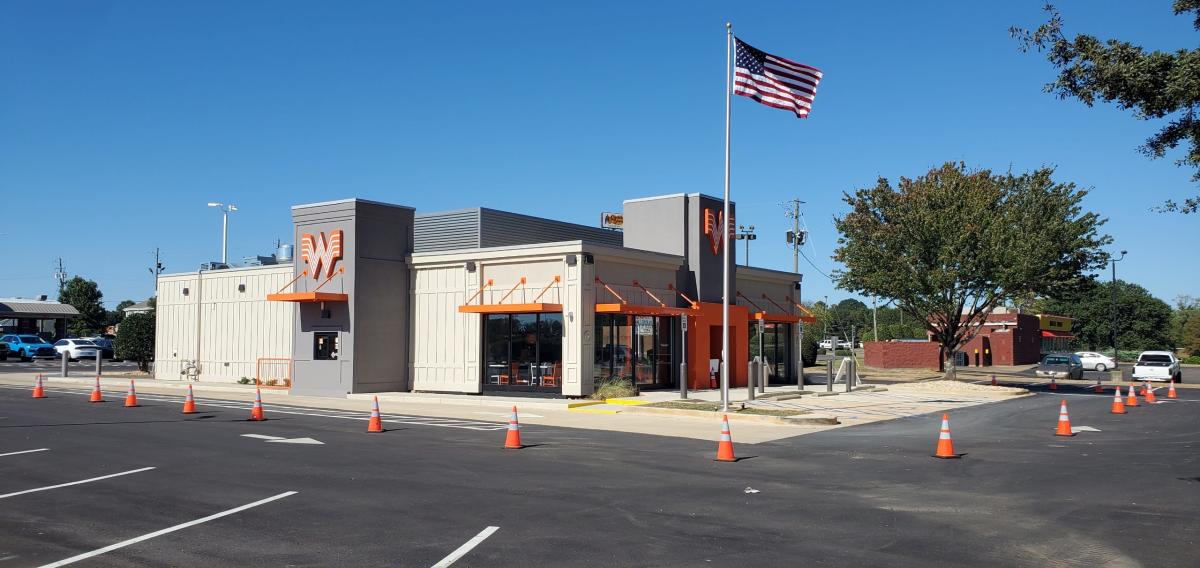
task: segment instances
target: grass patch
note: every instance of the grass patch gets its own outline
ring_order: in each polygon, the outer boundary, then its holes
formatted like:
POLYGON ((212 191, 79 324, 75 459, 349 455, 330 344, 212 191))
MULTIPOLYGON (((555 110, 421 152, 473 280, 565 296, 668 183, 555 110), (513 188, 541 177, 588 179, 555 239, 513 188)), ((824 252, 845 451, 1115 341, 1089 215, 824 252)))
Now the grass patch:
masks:
POLYGON ((621 398, 637 396, 638 393, 629 380, 611 379, 600 382, 596 389, 588 398, 595 400, 603 400, 611 398, 621 398))
MULTIPOLYGON (((644 405, 650 407, 678 409, 712 412, 719 412, 721 406, 719 402, 703 401, 688 402, 682 401, 666 401, 644 405)), ((794 416, 808 414, 807 410, 791 409, 776 409, 752 407, 741 408, 739 404, 738 406, 731 406, 729 414, 780 416, 794 416)))

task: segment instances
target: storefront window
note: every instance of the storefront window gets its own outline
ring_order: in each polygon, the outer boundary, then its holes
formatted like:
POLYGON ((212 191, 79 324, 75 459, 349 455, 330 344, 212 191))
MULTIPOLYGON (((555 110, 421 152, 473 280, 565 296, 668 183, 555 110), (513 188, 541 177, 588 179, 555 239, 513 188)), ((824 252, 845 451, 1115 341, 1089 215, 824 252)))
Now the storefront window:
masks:
POLYGON ((484 347, 485 351, 484 388, 490 390, 507 390, 556 392, 561 389, 563 320, 561 314, 548 313, 544 314, 491 314, 486 317, 484 328, 484 347))
POLYGON ((339 347, 338 342, 338 332, 317 332, 313 334, 314 340, 314 345, 313 360, 337 360, 339 347))
POLYGON ((640 316, 616 314, 597 314, 595 332, 595 353, 594 380, 597 385, 611 379, 625 380, 644 388, 670 386, 672 381, 671 366, 671 318, 654 316, 640 316))
POLYGON ((769 381, 783 383, 792 382, 792 368, 790 363, 792 359, 791 342, 792 324, 782 323, 766 323, 764 327, 760 347, 758 329, 757 325, 750 326, 749 344, 752 359, 760 356, 767 368, 769 381))

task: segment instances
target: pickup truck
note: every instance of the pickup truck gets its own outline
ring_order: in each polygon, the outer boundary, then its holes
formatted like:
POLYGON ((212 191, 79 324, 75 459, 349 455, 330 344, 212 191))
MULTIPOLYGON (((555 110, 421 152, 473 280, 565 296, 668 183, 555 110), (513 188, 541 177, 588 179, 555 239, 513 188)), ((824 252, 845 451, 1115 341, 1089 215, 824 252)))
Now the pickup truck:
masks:
POLYGON ((1137 381, 1168 381, 1181 382, 1180 362, 1171 351, 1145 351, 1140 354, 1132 370, 1132 380, 1137 381))
POLYGON ((0 342, 7 344, 10 350, 9 356, 17 356, 23 361, 29 361, 36 358, 53 359, 58 357, 58 353, 52 345, 36 335, 23 335, 13 334, 0 337, 0 342))

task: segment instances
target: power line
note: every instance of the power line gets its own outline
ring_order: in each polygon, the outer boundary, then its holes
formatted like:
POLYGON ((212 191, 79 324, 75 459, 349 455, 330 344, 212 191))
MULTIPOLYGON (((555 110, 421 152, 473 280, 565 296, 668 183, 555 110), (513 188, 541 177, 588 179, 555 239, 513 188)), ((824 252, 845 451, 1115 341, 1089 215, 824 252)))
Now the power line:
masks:
POLYGON ((810 258, 801 250, 799 252, 800 254, 813 269, 830 281, 832 283, 836 283, 833 279, 816 266, 810 258))

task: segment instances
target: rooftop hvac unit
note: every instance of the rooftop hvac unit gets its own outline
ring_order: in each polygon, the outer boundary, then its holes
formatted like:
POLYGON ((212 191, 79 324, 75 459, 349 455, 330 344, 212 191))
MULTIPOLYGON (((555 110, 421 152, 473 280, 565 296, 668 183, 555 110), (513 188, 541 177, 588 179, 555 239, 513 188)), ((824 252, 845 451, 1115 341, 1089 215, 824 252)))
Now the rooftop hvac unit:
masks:
POLYGON ((200 270, 211 271, 216 270, 220 270, 229 269, 229 264, 215 261, 211 262, 204 263, 200 265, 200 270))

